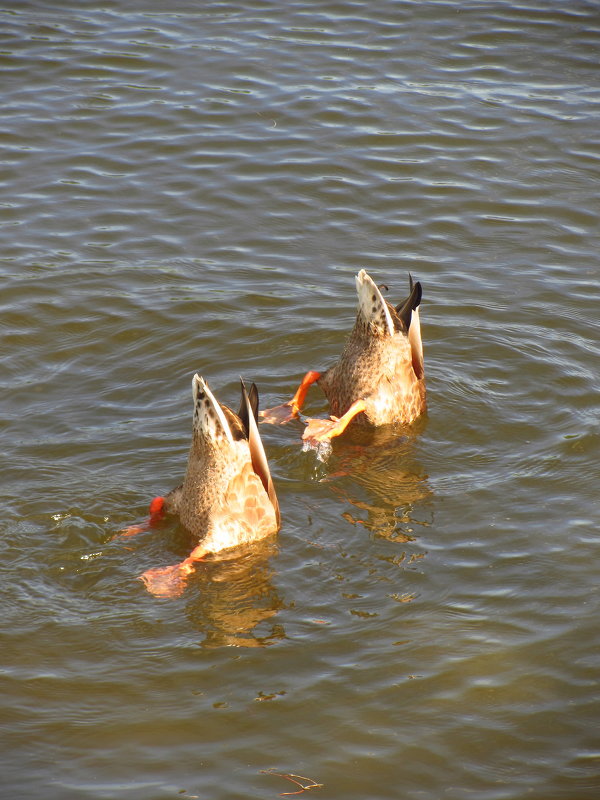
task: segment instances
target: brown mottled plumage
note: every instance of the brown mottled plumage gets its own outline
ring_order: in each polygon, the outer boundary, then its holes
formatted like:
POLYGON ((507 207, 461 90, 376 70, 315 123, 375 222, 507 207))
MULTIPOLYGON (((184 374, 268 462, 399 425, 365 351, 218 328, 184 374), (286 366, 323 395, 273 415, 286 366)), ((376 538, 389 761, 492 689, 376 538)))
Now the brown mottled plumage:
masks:
POLYGON ((265 422, 284 423, 298 415, 309 387, 315 381, 321 386, 329 402, 331 419, 307 419, 303 439, 312 444, 327 441, 343 432, 351 421, 364 426, 379 426, 391 423, 409 424, 425 411, 426 395, 419 313, 422 290, 419 282, 414 283, 410 276, 410 293, 407 299, 395 307, 385 301, 380 290, 363 268, 355 278, 359 304, 356 321, 338 362, 323 373, 311 371, 306 374, 293 399, 262 414, 265 422))
POLYGON ((331 414, 340 417, 358 399, 364 400, 366 408, 355 417, 356 424, 378 426, 390 423, 411 423, 425 410, 426 396, 418 308, 421 296, 421 284, 410 281, 410 295, 404 303, 396 307, 386 302, 380 291, 364 269, 356 277, 359 306, 355 324, 338 362, 321 375, 317 382, 329 401, 331 414))
POLYGON ((146 571, 142 578, 151 592, 160 596, 174 596, 183 589, 182 579, 194 569, 194 562, 208 554, 216 554, 263 538, 277 531, 280 525, 279 507, 257 425, 258 393, 253 383, 249 394, 242 382, 242 403, 238 414, 216 400, 203 378, 195 375, 193 381, 194 412, 193 433, 184 483, 164 498, 164 510, 178 514, 182 523, 199 542, 188 558, 173 567, 146 571))

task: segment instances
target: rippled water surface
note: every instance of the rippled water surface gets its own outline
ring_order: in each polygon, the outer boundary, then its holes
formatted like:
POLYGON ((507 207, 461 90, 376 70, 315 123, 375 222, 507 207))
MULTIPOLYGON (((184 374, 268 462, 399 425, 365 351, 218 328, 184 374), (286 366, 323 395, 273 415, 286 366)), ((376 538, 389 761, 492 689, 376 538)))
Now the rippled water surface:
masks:
MULTIPOLYGON (((600 796, 598 574, 599 346, 600 10, 596 2, 410 2, 403 0, 317 2, 24 2, 1 8, 0 293, 2 496, 2 796, 35 800, 206 798, 270 798, 303 789, 282 776, 295 774, 322 785, 302 792, 322 799, 585 800, 600 796), (184 473, 191 428, 191 376, 199 370, 224 402, 236 404, 239 374, 257 382, 264 405, 287 399, 304 371, 334 362, 354 319, 354 274, 364 266, 397 302, 406 292, 408 271, 420 279, 429 411, 411 431, 340 437, 326 461, 301 450, 301 425, 261 428, 283 511, 280 535, 232 561, 204 564, 175 601, 152 598, 135 576, 188 553, 189 543, 174 521, 127 540, 113 538, 118 529, 144 519, 149 499, 177 485, 184 473)), ((309 412, 324 415, 325 402, 316 387, 309 395, 309 412)))

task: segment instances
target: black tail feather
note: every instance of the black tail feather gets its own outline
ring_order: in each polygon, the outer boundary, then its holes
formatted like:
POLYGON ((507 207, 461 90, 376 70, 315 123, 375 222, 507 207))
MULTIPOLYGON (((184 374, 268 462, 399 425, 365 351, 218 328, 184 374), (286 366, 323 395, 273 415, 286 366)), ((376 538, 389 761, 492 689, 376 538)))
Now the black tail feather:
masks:
POLYGON ((245 400, 245 395, 247 392, 250 406, 256 422, 258 423, 259 394, 255 382, 252 383, 249 391, 247 391, 243 379, 240 378, 241 390, 241 402, 238 415, 248 439, 249 435, 249 423, 247 407, 245 400))
POLYGON ((422 287, 419 281, 414 282, 411 274, 409 272, 409 277, 410 293, 407 299, 396 306, 395 310, 403 325, 406 333, 408 332, 412 317, 412 313, 420 304, 422 297, 422 287))

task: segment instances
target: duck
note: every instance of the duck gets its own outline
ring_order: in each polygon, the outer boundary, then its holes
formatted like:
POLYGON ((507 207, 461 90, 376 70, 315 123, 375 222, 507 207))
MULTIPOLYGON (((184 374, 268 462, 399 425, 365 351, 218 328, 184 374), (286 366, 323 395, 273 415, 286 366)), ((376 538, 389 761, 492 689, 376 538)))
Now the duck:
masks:
POLYGON ((195 373, 192 383, 194 408, 191 446, 189 452, 186 473, 182 484, 164 496, 155 497, 150 504, 150 527, 167 514, 177 515, 196 543, 189 556, 178 564, 147 570, 140 577, 151 594, 160 597, 175 597, 183 592, 188 575, 194 571, 198 562, 210 555, 222 558, 234 557, 235 549, 268 537, 280 529, 280 510, 266 455, 258 429, 258 391, 254 382, 248 391, 241 380, 241 403, 238 413, 217 401, 206 380, 195 373))
POLYGON ((338 361, 323 372, 312 370, 306 373, 292 399, 279 406, 263 411, 261 415, 263 422, 279 424, 298 418, 310 386, 315 383, 322 389, 329 403, 330 419, 304 418, 306 426, 302 439, 310 446, 318 446, 343 433, 350 423, 371 428, 391 424, 411 425, 426 410, 426 389, 419 309, 422 297, 422 286, 409 275, 409 296, 395 307, 385 299, 382 293, 383 286, 377 286, 366 270, 361 269, 355 277, 358 305, 356 320, 338 361))

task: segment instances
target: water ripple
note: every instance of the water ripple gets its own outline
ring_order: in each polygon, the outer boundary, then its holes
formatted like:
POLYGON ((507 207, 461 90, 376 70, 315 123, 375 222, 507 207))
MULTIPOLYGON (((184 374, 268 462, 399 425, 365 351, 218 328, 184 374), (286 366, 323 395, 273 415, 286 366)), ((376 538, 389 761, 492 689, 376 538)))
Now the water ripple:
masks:
MULTIPOLYGON (((14 796, 75 798, 274 795, 292 786, 267 771, 306 774, 344 798, 474 796, 502 800, 524 795, 589 798, 597 796, 594 687, 598 669, 596 586, 598 451, 597 15, 590 4, 407 2, 381 2, 372 14, 357 0, 319 6, 297 0, 277 10, 249 0, 161 9, 116 1, 102 8, 54 8, 25 3, 3 12, 0 239, 3 490, 3 683, 6 723, 2 780, 14 796), (189 552, 188 535, 173 521, 126 541, 114 534, 145 517, 149 499, 181 482, 191 429, 191 375, 200 370, 225 402, 236 405, 239 375, 257 382, 264 405, 281 402, 308 368, 324 369, 337 358, 355 317, 354 274, 364 266, 398 302, 406 292, 408 271, 423 282, 422 318, 429 397, 428 413, 412 433, 349 434, 321 461, 301 450, 301 424, 261 428, 281 502, 283 525, 278 539, 231 563, 205 563, 181 599, 165 603, 148 596, 136 575, 189 552)), ((314 387, 306 409, 324 415, 327 403, 314 387)))

